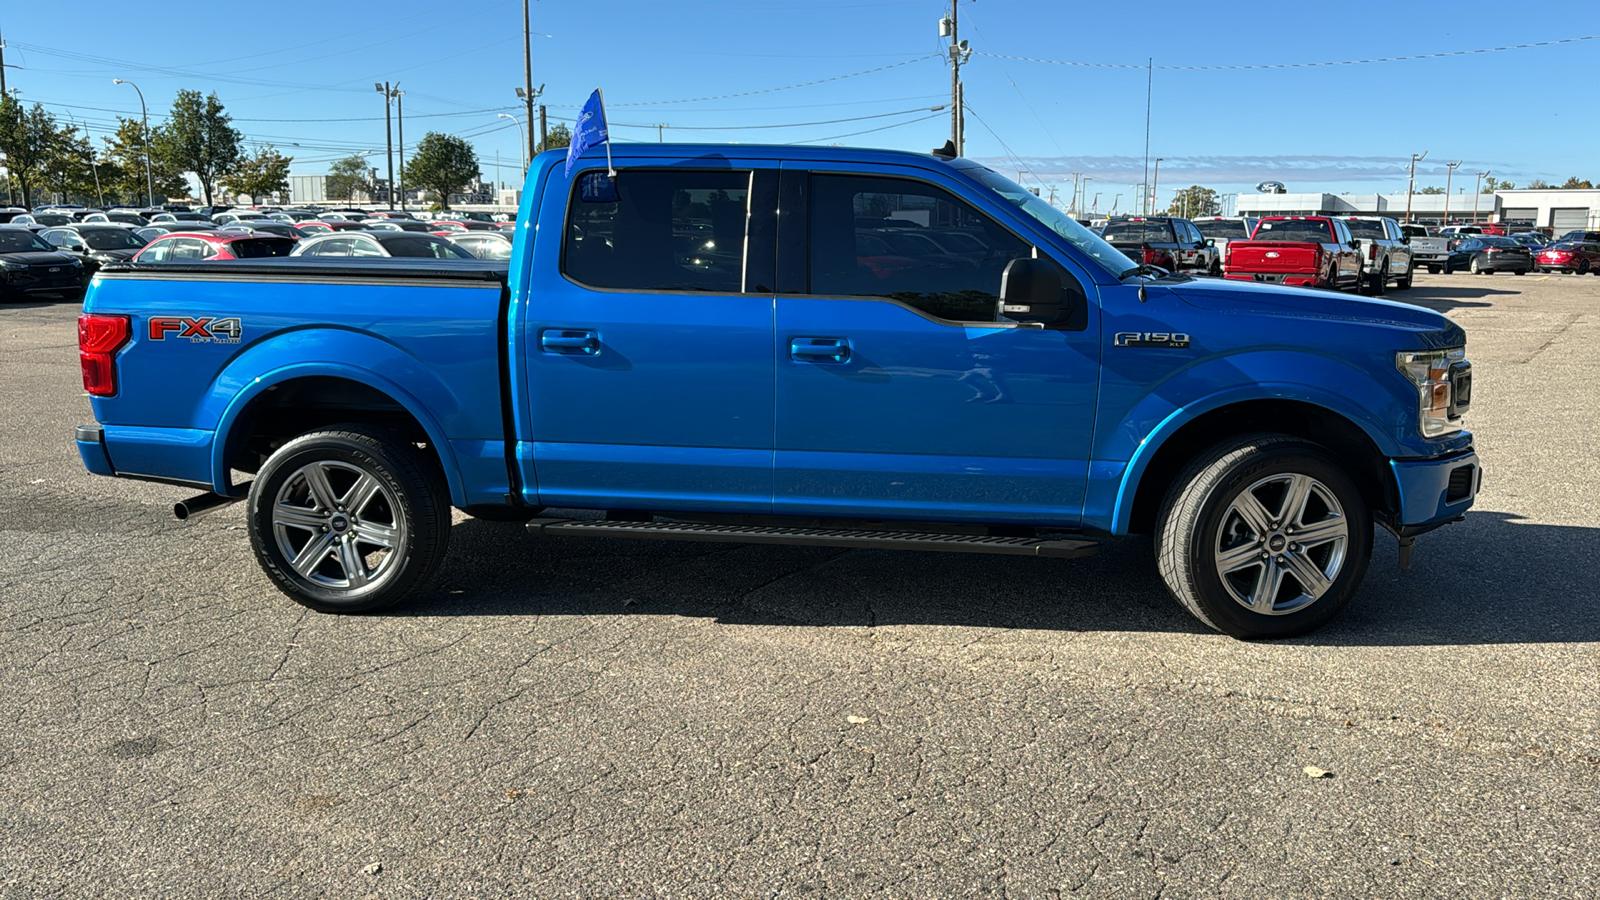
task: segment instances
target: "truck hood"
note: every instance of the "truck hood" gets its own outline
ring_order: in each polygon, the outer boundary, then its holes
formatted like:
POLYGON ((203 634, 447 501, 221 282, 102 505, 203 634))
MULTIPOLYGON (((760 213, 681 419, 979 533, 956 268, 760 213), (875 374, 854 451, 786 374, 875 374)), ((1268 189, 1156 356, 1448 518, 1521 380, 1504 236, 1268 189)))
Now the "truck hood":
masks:
POLYGON ((1464 345, 1466 333, 1459 325, 1437 312, 1409 304, 1324 291, 1245 282, 1197 279, 1171 285, 1168 289, 1182 301, 1192 306, 1217 313, 1281 317, 1349 323, 1358 321, 1417 333, 1425 348, 1444 348, 1464 345))

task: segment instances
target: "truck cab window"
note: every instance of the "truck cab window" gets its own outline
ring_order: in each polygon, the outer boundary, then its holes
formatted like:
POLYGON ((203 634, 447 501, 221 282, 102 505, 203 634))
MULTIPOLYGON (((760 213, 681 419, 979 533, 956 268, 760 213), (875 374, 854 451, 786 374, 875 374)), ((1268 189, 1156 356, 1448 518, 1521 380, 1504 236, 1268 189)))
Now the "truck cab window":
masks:
POLYGON ((751 173, 747 171, 655 171, 631 169, 620 173, 610 184, 596 186, 592 180, 606 178, 602 172, 579 176, 569 203, 561 272, 582 285, 599 288, 644 291, 685 291, 739 293, 742 288, 751 173))
POLYGON ((898 300, 935 317, 957 321, 997 321, 1001 277, 1008 261, 1033 256, 1032 246, 939 187, 910 180, 861 176, 812 175, 809 203, 809 293, 821 295, 872 296, 898 300))

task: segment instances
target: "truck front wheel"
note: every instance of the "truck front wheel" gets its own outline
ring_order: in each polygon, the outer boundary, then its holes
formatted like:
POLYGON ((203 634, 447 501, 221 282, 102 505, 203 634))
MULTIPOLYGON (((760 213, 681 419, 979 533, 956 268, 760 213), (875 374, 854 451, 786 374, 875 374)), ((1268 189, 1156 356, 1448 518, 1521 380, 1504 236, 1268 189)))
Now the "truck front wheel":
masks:
POLYGON ((279 589, 300 604, 322 612, 367 612, 389 607, 427 584, 443 560, 451 521, 448 492, 441 473, 416 447, 381 429, 348 424, 306 433, 288 442, 268 459, 251 485, 247 517, 252 546, 261 567, 279 589))
POLYGON ((1371 554, 1372 522, 1369 509, 1353 481, 1320 446, 1293 437, 1276 434, 1254 434, 1223 442, 1194 460, 1172 484, 1158 518, 1155 546, 1159 573, 1177 600, 1203 623, 1238 638, 1290 637, 1312 631, 1333 617, 1351 599, 1364 576, 1371 554))

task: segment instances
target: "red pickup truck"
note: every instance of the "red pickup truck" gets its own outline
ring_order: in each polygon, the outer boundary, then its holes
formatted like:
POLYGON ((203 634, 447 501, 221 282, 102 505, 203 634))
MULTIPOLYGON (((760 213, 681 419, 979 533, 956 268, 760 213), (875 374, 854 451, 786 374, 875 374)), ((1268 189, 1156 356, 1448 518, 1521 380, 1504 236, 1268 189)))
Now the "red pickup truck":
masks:
POLYGON ((1282 216, 1262 218, 1249 241, 1232 241, 1228 244, 1225 277, 1229 279, 1358 291, 1362 281, 1362 262, 1359 247, 1343 222, 1333 218, 1316 216, 1282 216))

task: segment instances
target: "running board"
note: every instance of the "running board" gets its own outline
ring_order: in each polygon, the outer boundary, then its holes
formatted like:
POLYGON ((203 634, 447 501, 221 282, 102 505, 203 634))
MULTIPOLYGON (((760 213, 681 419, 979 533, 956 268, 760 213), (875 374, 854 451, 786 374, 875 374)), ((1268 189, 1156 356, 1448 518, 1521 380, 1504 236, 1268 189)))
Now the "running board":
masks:
POLYGON ((544 535, 836 547, 859 549, 910 550, 1014 555, 1059 558, 1082 558, 1097 555, 1100 544, 1089 540, 931 533, 922 532, 680 523, 629 522, 621 521, 546 519, 529 522, 529 530, 544 535))

